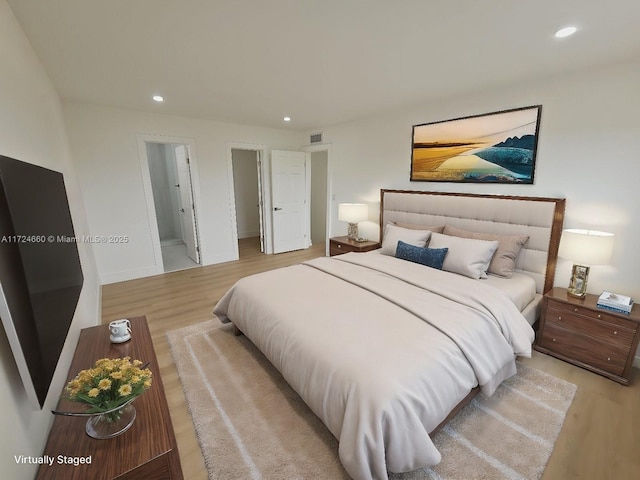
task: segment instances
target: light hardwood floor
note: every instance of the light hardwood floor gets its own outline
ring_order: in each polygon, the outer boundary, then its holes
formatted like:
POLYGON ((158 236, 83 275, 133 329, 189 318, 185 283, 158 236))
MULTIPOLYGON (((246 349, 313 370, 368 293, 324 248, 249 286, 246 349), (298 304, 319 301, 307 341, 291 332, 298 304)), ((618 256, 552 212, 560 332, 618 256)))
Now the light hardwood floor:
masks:
MULTIPOLYGON (((252 274, 301 262, 307 259, 325 255, 324 245, 315 246, 307 250, 275 255, 262 255, 254 238, 240 241, 240 261, 198 268, 104 286, 102 290, 103 324, 118 318, 146 315, 151 332, 167 396, 185 478, 189 480, 207 480, 207 472, 166 337, 168 331, 212 318, 212 309, 216 302, 237 279, 252 274)), ((542 480, 571 479, 628 480, 640 478, 640 372, 634 371, 631 386, 627 387, 535 351, 532 359, 523 360, 528 364, 578 385, 578 390, 542 480)))

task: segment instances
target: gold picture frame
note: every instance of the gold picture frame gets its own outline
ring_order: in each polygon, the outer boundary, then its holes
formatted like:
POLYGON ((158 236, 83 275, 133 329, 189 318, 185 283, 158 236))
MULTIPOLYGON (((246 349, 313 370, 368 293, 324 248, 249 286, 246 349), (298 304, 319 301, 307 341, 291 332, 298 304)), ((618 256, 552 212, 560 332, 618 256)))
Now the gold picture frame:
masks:
POLYGON ((572 270, 572 274, 568 290, 569 295, 576 297, 582 298, 586 295, 587 285, 589 273, 589 267, 584 265, 574 264, 572 270))

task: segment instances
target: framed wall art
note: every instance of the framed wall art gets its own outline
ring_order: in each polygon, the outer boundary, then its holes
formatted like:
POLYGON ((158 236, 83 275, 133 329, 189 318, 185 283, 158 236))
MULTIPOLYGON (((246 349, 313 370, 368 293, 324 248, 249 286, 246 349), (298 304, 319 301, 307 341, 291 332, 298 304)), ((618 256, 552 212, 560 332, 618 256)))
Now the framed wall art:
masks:
POLYGON ((532 106, 418 125, 413 126, 411 168, 410 181, 525 184, 533 184, 534 178, 537 143, 542 105, 532 106))

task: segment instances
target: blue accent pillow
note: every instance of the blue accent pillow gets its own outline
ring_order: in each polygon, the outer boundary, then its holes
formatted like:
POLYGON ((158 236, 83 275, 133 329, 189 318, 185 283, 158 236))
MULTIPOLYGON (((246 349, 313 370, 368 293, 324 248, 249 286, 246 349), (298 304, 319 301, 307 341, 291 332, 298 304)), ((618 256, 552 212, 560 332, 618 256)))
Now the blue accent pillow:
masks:
POLYGON ((442 270, 445 257, 448 251, 448 248, 435 248, 417 247, 398 240, 396 251, 396 258, 405 260, 442 270))

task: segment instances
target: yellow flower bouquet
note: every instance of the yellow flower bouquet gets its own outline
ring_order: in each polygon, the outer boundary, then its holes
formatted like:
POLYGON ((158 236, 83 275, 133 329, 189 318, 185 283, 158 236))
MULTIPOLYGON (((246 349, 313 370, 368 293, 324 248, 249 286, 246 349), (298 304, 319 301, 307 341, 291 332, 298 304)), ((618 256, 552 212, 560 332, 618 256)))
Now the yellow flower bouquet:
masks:
POLYGON ((67 399, 76 402, 82 403, 90 406, 86 413, 91 414, 103 414, 103 420, 109 423, 119 420, 121 415, 121 409, 140 395, 152 385, 152 373, 148 368, 144 368, 140 360, 131 361, 130 357, 110 359, 105 358, 96 361, 93 368, 80 371, 74 379, 70 381, 66 387, 67 399))

